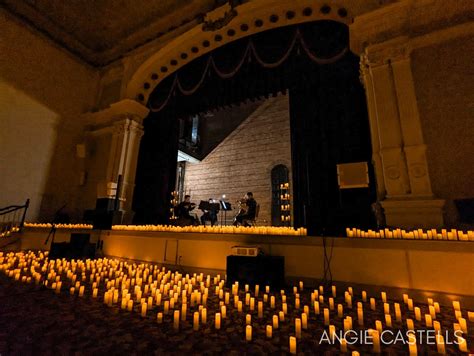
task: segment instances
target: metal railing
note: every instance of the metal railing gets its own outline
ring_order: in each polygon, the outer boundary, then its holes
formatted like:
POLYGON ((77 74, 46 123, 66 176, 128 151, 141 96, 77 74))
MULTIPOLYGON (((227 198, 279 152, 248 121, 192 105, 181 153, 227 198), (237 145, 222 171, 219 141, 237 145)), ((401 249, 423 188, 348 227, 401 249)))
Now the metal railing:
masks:
POLYGON ((24 224, 25 220, 26 213, 29 206, 30 199, 27 199, 24 205, 13 205, 2 208, 0 208, 0 237, 7 237, 16 232, 21 232, 24 224))

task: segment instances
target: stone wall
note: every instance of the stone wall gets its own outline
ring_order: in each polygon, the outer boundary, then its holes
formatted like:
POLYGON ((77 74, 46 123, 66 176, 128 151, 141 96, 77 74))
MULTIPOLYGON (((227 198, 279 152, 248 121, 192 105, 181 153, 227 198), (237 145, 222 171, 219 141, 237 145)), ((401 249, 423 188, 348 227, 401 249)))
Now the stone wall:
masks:
MULTIPOLYGON (((232 205, 247 192, 252 191, 256 200, 260 205, 260 211, 258 223, 262 225, 271 224, 271 169, 278 164, 283 164, 287 166, 290 172, 290 186, 291 184, 291 151, 288 96, 280 96, 265 101, 233 132, 222 142, 200 163, 187 163, 185 177, 185 190, 192 195, 192 201, 197 203, 201 200, 212 198, 219 199, 224 193, 232 205)), ((236 212, 227 213, 229 223, 236 212)))
POLYGON ((474 39, 471 35, 437 45, 420 49, 412 53, 412 66, 419 110, 426 145, 429 170, 433 193, 438 197, 446 200, 445 224, 450 225, 457 225, 457 212, 453 203, 453 199, 474 198, 474 68, 472 64, 472 53, 474 53, 474 39))
POLYGON ((71 55, 9 15, 0 9, 0 164, 2 171, 0 178, 0 206, 23 203, 27 198, 31 198, 31 207, 27 216, 27 220, 50 219, 57 209, 67 202, 69 213, 74 217, 80 217, 82 208, 79 202, 79 179, 81 171, 81 161, 76 155, 76 145, 83 140, 83 123, 80 119, 80 114, 89 110, 93 106, 97 91, 98 73, 76 59, 71 55))

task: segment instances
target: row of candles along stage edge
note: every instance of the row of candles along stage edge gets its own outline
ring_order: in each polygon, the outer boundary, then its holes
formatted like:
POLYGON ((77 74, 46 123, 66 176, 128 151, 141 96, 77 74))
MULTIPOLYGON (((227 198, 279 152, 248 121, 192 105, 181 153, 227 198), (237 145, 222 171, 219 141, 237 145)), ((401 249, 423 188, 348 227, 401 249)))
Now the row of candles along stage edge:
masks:
POLYGON ((381 229, 377 231, 370 229, 366 231, 355 228, 346 228, 346 237, 373 238, 382 238, 405 239, 440 240, 469 241, 474 241, 474 231, 470 230, 465 232, 455 229, 448 230, 442 228, 440 232, 436 229, 429 229, 425 230, 421 229, 417 229, 408 231, 401 229, 381 229))
MULTIPOLYGON (((182 227, 169 225, 114 225, 111 230, 126 231, 145 231, 168 232, 181 232, 204 233, 245 234, 270 235, 282 235, 303 236, 307 236, 307 229, 305 228, 280 227, 266 226, 251 227, 237 226, 186 226, 182 227)), ((75 229, 92 229, 92 225, 82 224, 56 224, 56 228, 75 229)), ((25 227, 32 228, 50 228, 53 226, 49 223, 25 223, 25 227)))
MULTIPOLYGON (((120 304, 120 308, 132 312, 137 304, 142 317, 146 317, 154 305, 160 310, 156 315, 157 323, 163 323, 166 315, 172 315, 174 329, 180 330, 180 322, 187 321, 189 311, 194 308, 192 328, 197 330, 208 322, 207 301, 210 293, 214 292, 219 301, 219 305, 214 317, 214 328, 220 330, 222 321, 227 318, 227 308, 235 308, 238 314, 246 312, 245 339, 250 342, 253 338, 252 313, 259 319, 264 318, 264 307, 273 315, 270 324, 266 325, 265 334, 267 338, 272 338, 273 330, 279 330, 279 324, 291 319, 288 310, 291 306, 297 315, 294 319, 294 336, 289 337, 290 353, 296 353, 296 343, 302 336, 302 329, 307 329, 312 314, 316 320, 322 313, 324 325, 333 339, 336 334, 336 327, 331 322, 331 312, 343 321, 343 331, 353 330, 353 318, 347 314, 344 318, 344 310, 353 309, 354 290, 350 286, 344 293, 344 304, 334 302, 337 295, 336 286, 332 286, 330 292, 325 297, 323 285, 312 291, 310 297, 312 309, 309 305, 301 306, 301 295, 304 291, 303 281, 293 288, 293 295, 287 296, 284 289, 273 295, 269 286, 265 286, 263 294, 257 284, 251 292, 249 285, 245 285, 243 291, 236 281, 229 290, 224 288, 225 282, 219 275, 212 277, 204 274, 184 275, 149 264, 138 264, 107 258, 83 261, 48 260, 46 252, 29 252, 6 253, 0 252, 0 270, 10 277, 25 283, 42 283, 59 294, 64 284, 69 286, 69 293, 83 298, 86 292, 86 283, 93 298, 99 298, 99 287, 103 287, 103 303, 110 307, 120 304), (276 310, 277 298, 281 305, 281 310, 276 310)), ((386 292, 381 292, 380 297, 383 306, 384 320, 375 320, 375 329, 369 329, 373 342, 373 352, 381 352, 380 336, 383 330, 383 321, 386 328, 392 328, 396 324, 401 327, 404 319, 408 330, 415 331, 415 324, 437 331, 436 340, 438 353, 446 353, 441 321, 436 320, 441 308, 438 302, 428 297, 428 313, 422 317, 421 308, 416 306, 408 294, 403 294, 403 304, 406 314, 413 314, 415 320, 403 314, 400 303, 389 303, 386 292)), ((453 332, 458 331, 457 339, 459 350, 467 353, 467 342, 464 337, 468 332, 468 324, 463 315, 459 301, 453 301, 454 314, 457 322, 453 324, 453 332)), ((364 303, 369 303, 370 311, 376 311, 378 301, 373 297, 369 297, 366 291, 362 291, 360 301, 356 303, 358 328, 364 328, 364 303)), ((408 347, 411 355, 417 355, 417 347, 415 341, 408 347)), ((347 351, 347 341, 343 338, 339 340, 341 351, 347 351)), ((467 311, 468 322, 474 322, 474 312, 467 311)), ((409 338, 416 339, 414 332, 409 338)))

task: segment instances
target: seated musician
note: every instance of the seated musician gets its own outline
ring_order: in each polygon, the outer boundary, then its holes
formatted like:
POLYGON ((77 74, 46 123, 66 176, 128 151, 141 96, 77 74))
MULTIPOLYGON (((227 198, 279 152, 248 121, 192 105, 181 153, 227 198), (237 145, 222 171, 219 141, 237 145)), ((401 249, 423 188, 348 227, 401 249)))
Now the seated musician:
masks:
POLYGON ((242 223, 245 226, 251 226, 248 221, 255 219, 256 215, 256 213, 257 203, 253 197, 253 193, 249 191, 246 195, 246 201, 247 209, 245 213, 244 214, 240 214, 235 218, 234 225, 237 226, 242 223))
MULTIPOLYGON (((206 221, 210 221, 212 227, 217 221, 217 211, 214 209, 207 210, 203 209, 201 210, 205 213, 201 216, 201 221, 202 225, 206 226, 206 221)), ((212 204, 213 204, 213 199, 209 199, 209 203, 212 204)))
POLYGON ((190 202, 190 195, 185 195, 184 200, 177 207, 177 214, 180 224, 185 225, 192 225, 197 223, 197 221, 196 217, 191 215, 190 212, 191 211, 195 208, 196 204, 190 202))

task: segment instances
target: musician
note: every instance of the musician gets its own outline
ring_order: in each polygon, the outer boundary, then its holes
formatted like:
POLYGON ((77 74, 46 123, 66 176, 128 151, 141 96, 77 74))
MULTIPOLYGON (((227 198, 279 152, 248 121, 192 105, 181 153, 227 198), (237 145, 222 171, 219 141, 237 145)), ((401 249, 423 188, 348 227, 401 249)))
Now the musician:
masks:
POLYGON ((256 215, 256 213, 257 203, 253 197, 253 193, 252 192, 248 192, 245 197, 245 203, 247 207, 246 211, 236 216, 234 223, 235 226, 239 226, 237 225, 242 224, 245 226, 252 226, 247 221, 255 219, 256 215))
MULTIPOLYGON (((205 213, 201 216, 201 221, 202 225, 206 226, 206 221, 210 221, 211 222, 211 226, 214 226, 218 219, 217 216, 217 211, 214 209, 207 210, 203 209, 201 210, 205 213)), ((213 204, 213 200, 211 197, 209 200, 210 205, 211 204, 213 204)))
POLYGON ((181 222, 187 225, 191 224, 195 224, 197 221, 196 217, 191 215, 190 212, 191 211, 195 208, 196 204, 190 202, 190 195, 185 195, 184 200, 177 207, 177 215, 181 222))

